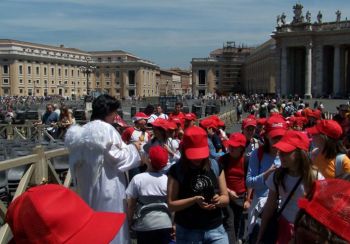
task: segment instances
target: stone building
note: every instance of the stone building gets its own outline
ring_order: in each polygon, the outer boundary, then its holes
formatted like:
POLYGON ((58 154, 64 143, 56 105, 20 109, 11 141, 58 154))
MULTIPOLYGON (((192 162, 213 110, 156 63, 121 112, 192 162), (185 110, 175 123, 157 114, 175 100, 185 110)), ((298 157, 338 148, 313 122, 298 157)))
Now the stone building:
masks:
POLYGON ((158 96, 159 92, 156 83, 156 74, 159 67, 150 61, 144 60, 132 54, 122 51, 88 52, 73 48, 67 48, 62 45, 58 47, 14 40, 0 39, 0 96, 7 95, 27 95, 42 96, 46 95, 77 96, 82 96, 93 90, 103 91, 119 98, 133 96, 158 96))
POLYGON ((161 96, 165 96, 182 95, 182 83, 181 74, 171 70, 166 70, 160 69, 160 81, 159 85, 160 93, 161 96))
POLYGON ((0 39, 0 95, 34 95, 38 96, 49 95, 55 95, 70 96, 74 94, 79 95, 86 94, 86 76, 80 71, 80 67, 85 64, 90 56, 89 53, 76 49, 66 48, 63 46, 58 47, 19 41, 4 39, 0 39))
POLYGON ((243 81, 244 91, 249 94, 257 93, 258 94, 274 94, 276 90, 276 76, 277 70, 278 60, 276 56, 275 41, 274 39, 270 39, 252 51, 251 53, 247 58, 243 66, 243 81))
POLYGON ((277 17, 277 26, 272 35, 276 42, 276 57, 278 58, 276 76, 276 92, 283 95, 296 94, 307 97, 312 97, 329 96, 338 97, 349 96, 350 92, 350 65, 349 61, 350 55, 350 21, 341 19, 341 13, 339 10, 335 13, 335 17, 334 21, 328 22, 323 22, 322 13, 319 11, 315 21, 311 21, 311 13, 307 11, 304 18, 302 4, 297 4, 293 7, 294 11, 293 20, 289 23, 286 22, 286 16, 284 13, 277 17))
POLYGON ((186 70, 178 68, 172 68, 169 70, 175 72, 181 76, 181 94, 184 95, 192 95, 192 73, 190 70, 186 70))
POLYGON ((192 65, 192 88, 194 96, 212 94, 216 92, 224 93, 241 92, 243 91, 242 87, 242 66, 253 48, 245 47, 242 45, 236 46, 235 42, 228 42, 223 45, 223 48, 212 51, 209 58, 193 58, 191 63, 192 65))
POLYGON ((149 61, 141 59, 129 53, 118 50, 116 51, 108 51, 90 52, 93 62, 96 67, 93 78, 93 90, 102 91, 119 98, 136 96, 147 97, 159 96, 159 91, 156 80, 156 73, 159 68, 153 63, 149 61))

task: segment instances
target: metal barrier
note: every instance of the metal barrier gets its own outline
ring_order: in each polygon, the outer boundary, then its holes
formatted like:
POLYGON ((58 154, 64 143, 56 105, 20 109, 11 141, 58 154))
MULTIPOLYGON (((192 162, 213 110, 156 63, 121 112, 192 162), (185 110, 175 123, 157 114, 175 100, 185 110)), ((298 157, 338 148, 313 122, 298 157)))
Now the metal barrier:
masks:
MULTIPOLYGON (((0 163, 0 171, 8 170, 15 167, 22 166, 29 166, 25 173, 21 179, 14 195, 13 199, 17 198, 20 195, 26 191, 29 187, 49 183, 54 183, 69 187, 71 183, 71 175, 69 170, 63 182, 60 179, 53 166, 51 160, 55 158, 55 157, 66 156, 68 155, 68 150, 64 148, 48 151, 44 151, 44 148, 42 146, 38 146, 33 149, 33 154, 8 160, 2 161, 0 163)), ((5 222, 5 218, 7 210, 6 204, 0 200, 0 217, 5 224, 0 228, 0 243, 8 243, 12 235, 9 225, 5 222)))

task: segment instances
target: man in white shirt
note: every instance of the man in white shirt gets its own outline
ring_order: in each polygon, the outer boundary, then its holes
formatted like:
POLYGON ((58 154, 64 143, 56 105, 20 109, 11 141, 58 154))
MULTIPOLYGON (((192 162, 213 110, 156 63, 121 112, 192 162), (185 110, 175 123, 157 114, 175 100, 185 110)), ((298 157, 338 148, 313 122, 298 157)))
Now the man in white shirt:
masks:
POLYGON ((156 110, 154 114, 152 114, 148 120, 148 123, 152 123, 153 122, 158 118, 168 119, 168 115, 164 114, 162 109, 161 105, 158 104, 156 107, 156 110))

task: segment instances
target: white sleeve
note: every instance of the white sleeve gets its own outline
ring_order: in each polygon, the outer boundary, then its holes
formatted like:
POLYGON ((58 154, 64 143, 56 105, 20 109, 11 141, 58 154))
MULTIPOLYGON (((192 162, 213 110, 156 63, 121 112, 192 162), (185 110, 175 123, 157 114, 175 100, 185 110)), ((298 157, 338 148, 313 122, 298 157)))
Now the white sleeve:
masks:
POLYGON ((147 121, 147 123, 151 123, 155 121, 157 118, 158 117, 154 114, 153 113, 147 121))
POLYGON ((113 143, 110 148, 108 152, 108 155, 110 159, 108 161, 115 165, 120 171, 125 172, 129 170, 130 169, 140 166, 140 162, 141 158, 139 153, 135 146, 132 144, 126 145, 122 140, 118 132, 114 130, 115 131, 111 131, 111 137, 113 143))

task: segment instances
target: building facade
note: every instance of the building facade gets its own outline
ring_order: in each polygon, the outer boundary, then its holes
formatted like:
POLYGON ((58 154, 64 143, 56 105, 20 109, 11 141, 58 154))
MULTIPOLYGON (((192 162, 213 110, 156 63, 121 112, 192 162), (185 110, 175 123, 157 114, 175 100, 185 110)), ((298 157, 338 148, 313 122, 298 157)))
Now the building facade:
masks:
POLYGON ((141 97, 148 97, 159 96, 159 91, 156 79, 156 75, 159 68, 152 62, 138 58, 132 54, 120 50, 117 51, 90 52, 95 67, 95 71, 93 77, 93 89, 99 91, 108 93, 119 98, 123 98, 136 96, 141 97))
POLYGON ((0 95, 18 95, 22 96, 31 95, 35 96, 54 95, 70 96, 74 94, 79 95, 86 94, 86 80, 85 75, 80 71, 80 67, 85 64, 90 56, 89 53, 76 49, 70 49, 63 46, 57 47, 11 40, 1 39, 0 42, 0 95))
POLYGON ((276 42, 276 55, 278 58, 278 63, 276 81, 276 92, 283 95, 296 94, 307 97, 322 97, 320 96, 347 97, 350 95, 350 64, 349 60, 350 56, 350 21, 341 19, 341 11, 336 12, 334 21, 328 22, 323 22, 322 14, 319 10, 316 20, 312 23, 310 11, 307 11, 304 18, 302 4, 297 4, 293 7, 294 11, 294 15, 293 19, 290 23, 286 23, 286 17, 284 13, 277 18, 277 26, 272 36, 276 42))
POLYGON ((235 93, 243 91, 242 66, 252 50, 253 49, 242 45, 236 46, 235 42, 228 42, 224 44, 222 49, 218 49, 211 52, 209 58, 192 58, 192 89, 195 96, 217 93, 235 93))
POLYGON ((276 76, 277 72, 278 60, 276 54, 276 43, 274 39, 270 39, 252 51, 250 55, 247 58, 243 66, 243 81, 244 91, 249 94, 274 94, 276 90, 276 76))
POLYGON ((156 85, 156 74, 159 67, 152 62, 139 58, 132 54, 123 51, 89 52, 82 51, 74 48, 67 48, 62 45, 58 47, 19 41, 6 39, 0 39, 0 96, 8 95, 17 96, 47 96, 58 95, 66 97, 79 96, 85 95, 92 90, 102 91, 119 98, 133 96, 158 96, 159 92, 156 85))

